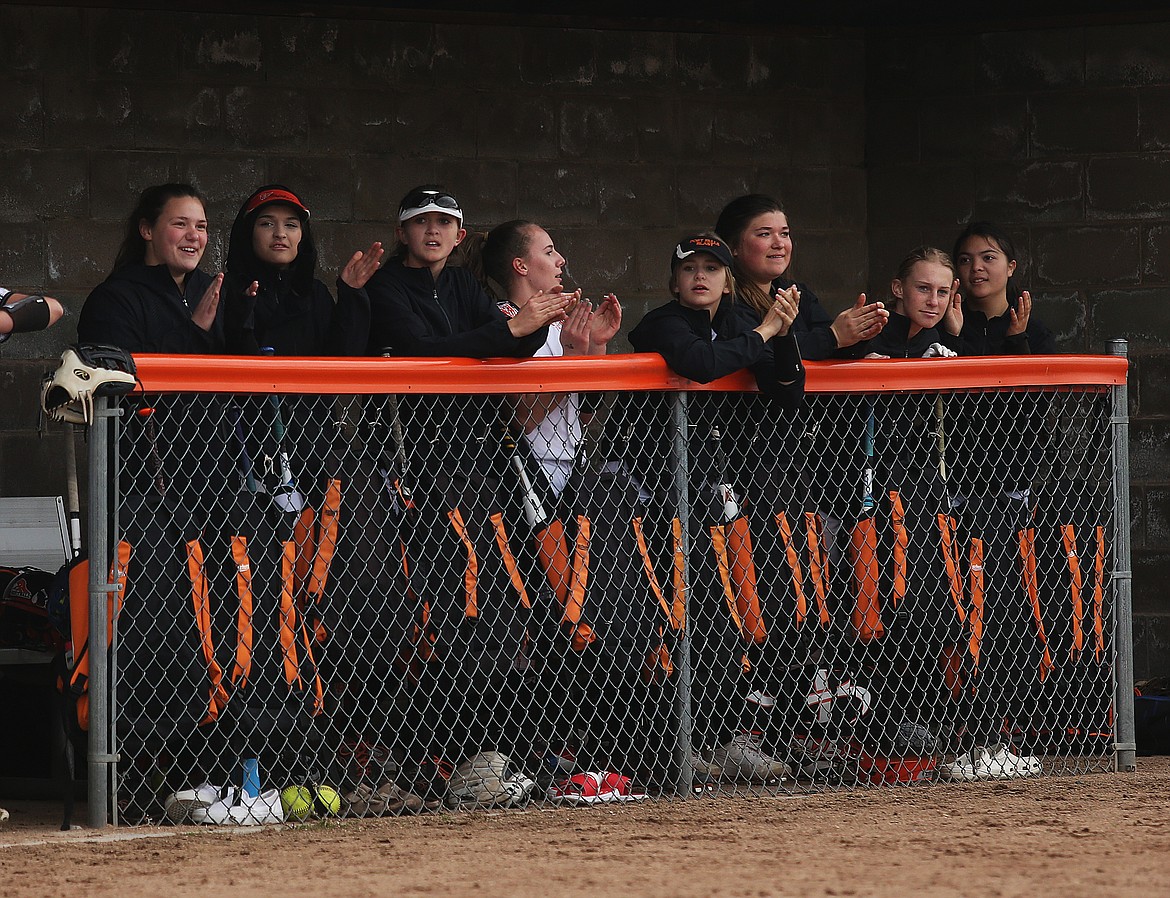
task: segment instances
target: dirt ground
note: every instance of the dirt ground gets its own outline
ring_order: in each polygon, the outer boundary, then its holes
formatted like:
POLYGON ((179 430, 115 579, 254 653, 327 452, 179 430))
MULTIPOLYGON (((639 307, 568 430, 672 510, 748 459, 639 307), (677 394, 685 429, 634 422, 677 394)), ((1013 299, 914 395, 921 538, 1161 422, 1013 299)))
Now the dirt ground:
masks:
POLYGON ((449 813, 423 817, 322 823, 249 830, 146 828, 54 832, 58 809, 50 804, 6 802, 13 819, 0 829, 0 897, 9 898, 71 894, 84 896, 237 898, 254 895, 407 896, 682 896, 981 896, 1170 896, 1170 757, 1139 758, 1137 773, 1100 774, 993 783, 923 786, 765 798, 707 798, 599 808, 449 813))

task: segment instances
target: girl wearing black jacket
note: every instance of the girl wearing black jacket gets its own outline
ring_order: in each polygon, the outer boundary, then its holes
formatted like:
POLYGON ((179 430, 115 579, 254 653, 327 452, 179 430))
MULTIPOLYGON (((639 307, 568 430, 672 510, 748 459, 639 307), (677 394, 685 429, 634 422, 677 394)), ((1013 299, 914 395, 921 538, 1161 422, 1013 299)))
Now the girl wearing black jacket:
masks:
POLYGON ((894 309, 880 334, 862 344, 866 358, 918 358, 930 356, 957 355, 964 321, 963 305, 951 259, 943 251, 930 247, 919 247, 904 259, 891 283, 891 292, 894 298, 894 309))
MULTIPOLYGON (((985 601, 983 651, 962 747, 968 750, 942 772, 961 780, 1032 774, 1040 767, 1035 757, 1016 755, 1022 747, 1004 743, 1005 721, 1017 738, 1047 730, 1068 734, 1101 728, 1111 702, 1108 678, 1063 687, 1077 692, 1080 708, 1062 708, 1036 679, 1041 650, 1029 604, 1030 588, 1021 581, 1020 570, 1036 564, 1039 608, 1048 624, 1050 638, 1058 639, 1063 616, 1056 612, 1070 592, 1060 525, 1075 524, 1083 548, 1102 519, 1094 508, 1072 507, 1060 483, 1058 446, 1063 439, 1059 415, 1061 393, 1023 390, 962 394, 953 403, 953 482, 961 527, 967 538, 979 538, 984 546, 985 601)), ((992 356, 1048 355, 1058 351, 1054 334, 1035 314, 1031 294, 1015 283, 1018 255, 1010 236, 991 221, 971 222, 955 240, 955 259, 964 294, 963 355, 992 356)), ((1076 677, 1080 668, 1070 664, 1067 674, 1076 677)))
POLYGON ((224 293, 227 352, 253 356, 263 348, 271 348, 275 355, 316 356, 364 355, 369 333, 369 300, 363 287, 377 269, 383 251, 379 242, 353 255, 337 279, 338 299, 335 303, 328 287, 316 278, 317 249, 310 224, 310 212, 296 194, 283 185, 273 184, 256 189, 243 203, 232 226, 227 259, 224 293))
POLYGON ((788 275, 794 247, 787 216, 779 201, 763 194, 748 194, 732 200, 721 211, 715 226, 715 232, 727 241, 733 252, 738 298, 764 316, 776 292, 796 287, 800 303, 799 314, 793 326, 803 359, 859 358, 858 345, 880 332, 888 316, 882 302, 868 303, 862 293, 854 305, 832 319, 807 284, 794 282, 788 275))
MULTIPOLYGON (((695 754, 691 764, 696 773, 757 782, 775 782, 790 774, 785 762, 766 753, 759 734, 745 731, 740 716, 752 684, 740 674, 749 666, 761 668, 759 652, 767 638, 766 627, 756 616, 769 601, 762 578, 751 586, 762 594, 758 602, 738 604, 753 577, 731 560, 737 598, 726 603, 720 570, 724 535, 735 531, 738 540, 747 526, 740 504, 751 505, 758 468, 784 467, 789 461, 774 444, 749 446, 761 416, 774 417, 776 408, 791 414, 802 402, 805 374, 792 328, 799 310, 796 289, 779 290, 763 316, 735 299, 732 249, 715 235, 701 234, 683 240, 675 248, 671 264, 672 301, 648 313, 629 335, 635 351, 659 353, 675 373, 704 384, 745 368, 752 370, 764 401, 745 394, 690 395, 689 496, 692 502, 692 592, 690 630, 697 661, 694 680, 695 754), (727 605, 736 605, 739 626, 727 605), (753 605, 751 621, 743 611, 753 605)), ((668 476, 660 471, 657 477, 644 477, 665 508, 671 508, 668 476)), ((668 448, 656 453, 647 444, 642 451, 668 458, 668 448)), ((668 427, 642 424, 664 434, 668 427)), ((757 533, 762 522, 752 519, 757 533)))
POLYGON ((993 223, 981 221, 971 223, 956 239, 953 254, 963 292, 967 299, 967 313, 962 333, 965 345, 964 355, 1002 355, 1053 354, 1057 351, 1054 337, 1050 329, 1032 315, 1032 298, 1027 290, 1020 291, 1012 278, 1017 266, 1017 255, 1010 237, 993 223))
MULTIPOLYGON (((524 615, 507 570, 494 522, 507 502, 499 479, 508 462, 501 449, 500 423, 511 417, 499 395, 464 394, 400 397, 395 407, 418 518, 406 545, 418 581, 412 591, 417 603, 407 611, 417 616, 427 601, 427 631, 435 636, 434 652, 414 696, 407 729, 417 741, 406 749, 411 759, 439 752, 455 763, 481 750, 504 748, 506 716, 491 704, 505 694, 504 683, 523 647, 524 615)), ((397 246, 390 261, 368 281, 372 318, 369 353, 418 357, 530 357, 544 344, 550 322, 562 320, 571 296, 559 293, 534 296, 512 319, 503 314, 469 269, 451 264, 453 253, 466 236, 463 212, 456 197, 436 184, 409 190, 397 208, 397 246)))
POLYGON ((134 353, 149 352, 179 354, 219 353, 223 348, 222 314, 219 308, 222 274, 212 278, 198 268, 207 245, 208 225, 202 197, 192 185, 170 183, 146 188, 126 222, 124 238, 110 275, 90 293, 81 311, 78 326, 78 341, 112 344, 134 353))

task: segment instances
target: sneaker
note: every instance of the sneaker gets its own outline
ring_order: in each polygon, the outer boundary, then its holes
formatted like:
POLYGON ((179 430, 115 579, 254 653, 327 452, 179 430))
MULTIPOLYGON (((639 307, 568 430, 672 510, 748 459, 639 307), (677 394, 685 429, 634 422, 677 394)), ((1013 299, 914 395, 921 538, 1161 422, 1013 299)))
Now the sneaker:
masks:
POLYGON ((716 779, 722 776, 723 770, 719 765, 708 759, 696 751, 692 751, 690 759, 692 771, 696 778, 705 778, 716 779))
POLYGON ((276 823, 283 823, 285 819, 279 789, 270 789, 255 797, 241 795, 239 802, 229 810, 230 821, 238 825, 256 825, 276 823))
POLYGON ((761 709, 766 710, 771 710, 775 707, 776 701, 774 696, 760 689, 754 689, 745 696, 745 701, 756 706, 761 709))
MULTIPOLYGON (((953 762, 941 766, 939 772, 941 778, 959 782, 968 782, 980 779, 977 773, 975 761, 971 752, 966 752, 957 756, 953 762)), ((986 751, 981 749, 981 753, 986 751)))
POLYGON ((783 761, 772 757, 764 753, 759 733, 737 733, 728 744, 715 750, 713 757, 713 762, 722 769, 723 773, 733 778, 756 782, 782 781, 792 775, 791 768, 783 761))
POLYGON ((180 789, 164 798, 164 815, 169 822, 179 824, 191 821, 193 811, 197 809, 206 809, 212 804, 220 800, 224 792, 224 788, 206 782, 191 789, 180 789))
POLYGON ((1035 756, 1022 756, 1012 753, 1004 743, 987 747, 980 760, 980 769, 986 772, 983 778, 996 779, 1033 777, 1041 775, 1043 771, 1041 763, 1035 756))
POLYGON ((955 781, 976 781, 994 779, 1021 778, 1041 775, 1043 771, 1040 760, 1033 756, 1020 756, 1013 753, 1002 743, 959 755, 951 764, 943 765, 939 772, 943 778, 955 781))
POLYGON ((255 797, 248 796, 236 789, 232 789, 227 797, 215 801, 206 807, 191 810, 191 818, 193 822, 201 824, 232 825, 257 825, 269 823, 281 823, 285 820, 279 790, 271 789, 255 797))
POLYGON ((634 788, 629 777, 610 771, 590 772, 576 774, 550 787, 548 791, 548 799, 575 804, 587 804, 636 801, 647 799, 647 793, 634 788))

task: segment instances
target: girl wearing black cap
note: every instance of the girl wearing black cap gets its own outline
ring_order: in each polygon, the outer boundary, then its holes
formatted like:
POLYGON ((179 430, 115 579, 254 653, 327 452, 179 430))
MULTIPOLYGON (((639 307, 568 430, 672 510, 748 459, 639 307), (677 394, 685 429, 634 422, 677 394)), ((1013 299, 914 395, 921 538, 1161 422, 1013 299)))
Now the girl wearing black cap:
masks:
MULTIPOLYGON (((695 772, 757 782, 776 782, 789 774, 785 763, 766 752, 759 734, 744 730, 740 713, 745 695, 763 694, 740 672, 759 671, 768 628, 760 607, 769 604, 768 587, 752 567, 751 531, 762 533, 765 522, 753 517, 749 531, 746 510, 765 507, 770 502, 752 494, 758 468, 786 468, 791 462, 780 445, 752 443, 761 418, 788 417, 802 404, 805 374, 792 328, 798 313, 799 295, 794 287, 777 290, 763 315, 735 298, 732 249, 714 234, 700 234, 679 242, 672 255, 670 288, 676 299, 648 313, 629 335, 634 350, 659 352, 674 372, 704 384, 746 368, 752 372, 764 401, 750 394, 720 393, 688 395, 688 457, 692 559, 690 631, 696 659, 693 708, 698 753, 691 759, 695 772)), ((668 472, 638 471, 666 508, 672 507, 668 472)), ((669 432, 667 421, 643 422, 635 429, 669 432)), ((651 454, 669 458, 669 448, 651 454)))
POLYGON ((310 223, 309 210, 296 194, 283 185, 273 184, 258 188, 242 205, 231 230, 224 287, 226 343, 228 353, 250 355, 270 347, 276 355, 329 356, 360 355, 365 351, 369 330, 369 300, 363 287, 377 269, 383 252, 380 242, 373 244, 367 252, 355 252, 337 278, 338 298, 336 304, 327 286, 316 278, 317 251, 310 223))

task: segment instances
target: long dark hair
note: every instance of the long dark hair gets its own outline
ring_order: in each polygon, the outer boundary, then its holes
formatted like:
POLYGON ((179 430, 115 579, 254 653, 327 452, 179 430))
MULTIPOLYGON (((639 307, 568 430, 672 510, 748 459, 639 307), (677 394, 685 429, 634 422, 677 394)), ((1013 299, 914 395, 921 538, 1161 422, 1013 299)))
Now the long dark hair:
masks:
POLYGON ((181 183, 166 183, 146 188, 140 195, 136 204, 125 223, 123 239, 117 254, 111 271, 115 272, 128 265, 144 263, 146 253, 146 242, 140 233, 140 224, 145 221, 153 227, 158 221, 164 208, 171 199, 189 197, 196 199, 206 208, 206 200, 193 185, 181 183))
MULTIPOLYGON (((255 255, 253 234, 255 222, 258 216, 269 204, 261 205, 250 212, 246 211, 255 196, 265 191, 276 190, 294 193, 288 187, 278 184, 268 184, 257 189, 244 201, 232 225, 225 270, 235 283, 248 284, 255 280, 263 285, 275 279, 277 271, 274 267, 263 262, 255 255)), ((301 216, 301 237, 296 255, 286 271, 293 291, 302 295, 310 295, 315 276, 318 254, 308 216, 301 216)), ((279 201, 286 205, 295 206, 290 202, 279 201)))
MULTIPOLYGON (((753 220, 760 215, 773 212, 786 213, 779 201, 770 196, 762 194, 747 194, 730 201, 719 214, 714 231, 734 250, 738 250, 745 232, 753 220)), ((737 284, 737 295, 762 314, 766 314, 773 300, 767 291, 762 290, 744 274, 737 261, 733 270, 737 284)))
MULTIPOLYGON (((982 237, 997 246, 1009 262, 1015 261, 1018 269, 1018 258, 1014 244, 1009 235, 997 225, 988 221, 976 221, 968 224, 955 240, 952 256, 957 265, 962 245, 969 237, 982 237)), ((1018 287, 1015 277, 1010 275, 1006 285, 1007 301, 1010 307, 1015 308, 1016 302, 1022 291, 1018 287)))

